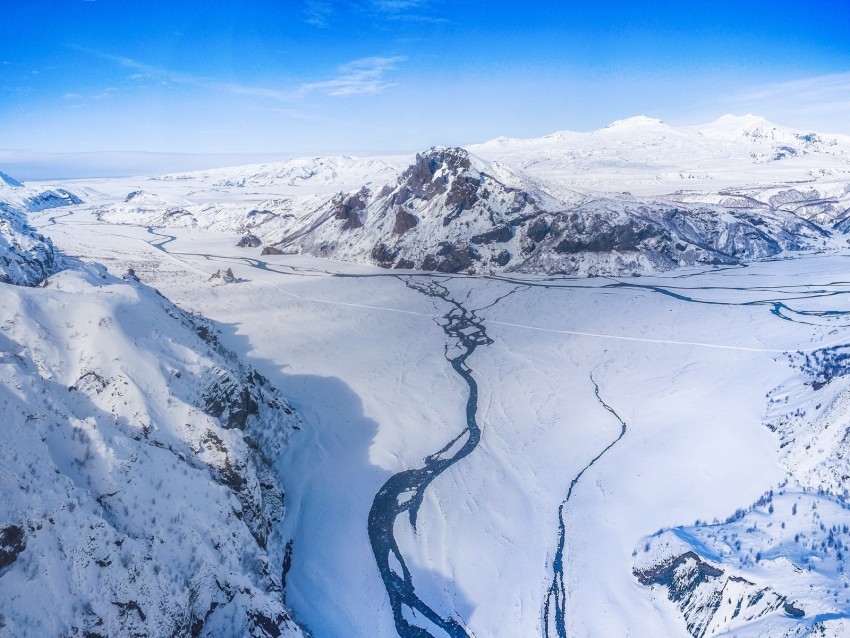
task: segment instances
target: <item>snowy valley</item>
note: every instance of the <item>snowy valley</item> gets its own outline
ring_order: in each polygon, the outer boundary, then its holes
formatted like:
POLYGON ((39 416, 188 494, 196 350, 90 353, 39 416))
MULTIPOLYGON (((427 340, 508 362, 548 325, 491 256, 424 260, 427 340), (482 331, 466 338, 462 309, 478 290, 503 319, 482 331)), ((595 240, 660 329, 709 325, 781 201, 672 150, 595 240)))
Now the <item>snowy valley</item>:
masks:
POLYGON ((561 132, 531 140, 501 138, 466 148, 435 147, 411 156, 315 158, 160 176, 26 184, 0 173, 0 410, 5 417, 0 442, 0 636, 296 636, 604 638, 610 636, 837 638, 850 633, 849 512, 850 295, 850 138, 779 127, 759 118, 728 116, 705 126, 675 128, 649 118, 633 118, 590 133, 561 132))

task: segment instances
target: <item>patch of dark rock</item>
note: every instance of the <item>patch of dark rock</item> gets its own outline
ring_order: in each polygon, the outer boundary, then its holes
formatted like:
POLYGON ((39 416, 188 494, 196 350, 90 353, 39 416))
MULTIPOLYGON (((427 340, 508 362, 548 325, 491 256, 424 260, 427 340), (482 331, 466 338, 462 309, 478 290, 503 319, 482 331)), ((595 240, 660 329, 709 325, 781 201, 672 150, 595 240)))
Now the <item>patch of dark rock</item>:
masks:
POLYGON ((435 255, 427 255, 421 267, 425 270, 429 270, 446 273, 457 273, 469 269, 472 265, 474 260, 479 258, 477 252, 471 247, 464 248, 452 247, 447 251, 442 249, 435 255))
POLYGON ((456 248, 452 243, 448 242, 439 242, 438 249, 435 254, 439 257, 447 255, 456 248))
POLYGON ((235 283, 237 280, 231 268, 227 268, 227 269, 223 271, 220 269, 213 274, 208 280, 210 282, 235 283))
POLYGON ((111 603, 120 609, 121 616, 126 616, 129 612, 134 611, 138 614, 139 618, 143 623, 146 619, 146 616, 140 606, 136 601, 130 601, 123 603, 114 601, 111 603))
POLYGON ((363 223, 361 219, 361 214, 366 208, 368 196, 370 192, 368 188, 364 187, 359 191, 352 194, 345 195, 341 193, 334 197, 332 201, 332 210, 334 214, 334 218, 340 220, 345 220, 341 230, 350 230, 362 227, 363 223))
POLYGON ((203 403, 202 408, 206 414, 221 419, 224 427, 229 429, 234 428, 244 430, 249 417, 259 413, 259 405, 252 395, 249 387, 241 385, 228 376, 223 376, 209 387, 202 398, 203 403))
POLYGON ((250 233, 246 233, 239 241, 236 246, 243 248, 253 248, 258 247, 262 244, 260 238, 250 233))
POLYGON ((677 602, 683 599, 701 583, 711 578, 717 578, 723 575, 723 571, 705 562, 694 551, 689 551, 667 562, 654 567, 643 570, 635 570, 634 574, 642 585, 647 586, 656 584, 668 587, 669 598, 677 602), (688 563, 692 563, 686 571, 678 569, 688 563))
POLYGON ((796 618, 801 618, 805 616, 805 611, 797 607, 793 603, 785 602, 783 606, 783 610, 788 616, 796 618))
POLYGON ((274 620, 258 612, 253 612, 250 617, 253 626, 259 629, 269 638, 277 638, 282 634, 280 627, 287 619, 285 616, 280 615, 274 620))
POLYGON ((413 228, 418 224, 418 218, 414 215, 406 211, 401 207, 399 207, 396 212, 396 217, 393 232, 395 234, 402 235, 413 228))
POLYGON ((294 539, 290 539, 285 546, 285 551, 282 564, 281 585, 285 598, 285 592, 287 577, 292 565, 292 556, 294 543, 294 539))
POLYGON ((509 251, 505 250, 501 250, 500 252, 492 256, 490 260, 493 263, 501 267, 507 265, 511 259, 511 255, 509 251))
POLYGON ((587 239, 571 238, 564 238, 554 248, 555 252, 560 253, 600 252, 621 251, 634 251, 638 249, 641 243, 646 240, 661 234, 657 229, 647 226, 636 230, 632 225, 619 225, 597 233, 587 239))
POLYGON ((415 263, 411 260, 403 258, 400 258, 393 268, 400 269, 412 269, 415 267, 415 263))
POLYGON ((253 209, 246 214, 246 218, 251 219, 255 217, 261 216, 269 218, 279 217, 276 213, 266 209, 253 209))
POLYGON ((15 525, 8 525, 0 531, 0 569, 6 568, 15 562, 19 554, 23 552, 26 546, 24 532, 22 527, 15 525))
POLYGON ((266 246, 261 250, 261 255, 280 255, 284 254, 283 251, 273 246, 266 246))
POLYGON ((487 232, 476 235, 471 238, 471 242, 475 244, 505 243, 511 240, 513 236, 513 230, 511 226, 507 225, 500 225, 487 232))
POLYGON ((389 267, 396 258, 398 254, 398 249, 392 249, 384 243, 378 241, 372 249, 370 253, 371 258, 380 266, 385 267, 389 267))
POLYGON ((538 217, 527 227, 526 236, 534 242, 539 242, 543 240, 550 231, 550 226, 547 220, 543 217, 538 217))

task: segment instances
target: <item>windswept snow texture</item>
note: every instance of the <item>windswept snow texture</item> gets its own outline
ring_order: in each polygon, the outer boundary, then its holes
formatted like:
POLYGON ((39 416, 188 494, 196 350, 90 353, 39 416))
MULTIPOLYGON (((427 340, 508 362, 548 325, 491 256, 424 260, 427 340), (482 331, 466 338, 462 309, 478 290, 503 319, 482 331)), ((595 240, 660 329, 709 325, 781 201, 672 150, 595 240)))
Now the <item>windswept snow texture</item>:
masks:
POLYGON ((52 275, 39 289, 0 284, 0 451, 0 636, 249 636, 266 638, 301 635, 283 604, 287 541, 280 535, 284 493, 274 463, 292 432, 300 427, 289 405, 268 382, 219 345, 213 326, 182 311, 131 275, 119 280, 99 266, 90 265, 52 275))

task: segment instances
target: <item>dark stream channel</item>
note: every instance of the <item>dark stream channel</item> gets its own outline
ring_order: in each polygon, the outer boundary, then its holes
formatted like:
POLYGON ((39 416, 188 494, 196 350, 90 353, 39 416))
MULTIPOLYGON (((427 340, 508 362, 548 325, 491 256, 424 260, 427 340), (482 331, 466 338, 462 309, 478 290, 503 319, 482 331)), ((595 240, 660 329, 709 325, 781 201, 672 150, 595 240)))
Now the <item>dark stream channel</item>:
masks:
POLYGON ((478 387, 467 361, 479 346, 486 346, 492 343, 485 330, 482 319, 451 297, 447 288, 440 283, 404 279, 408 287, 428 296, 450 304, 450 309, 442 318, 440 324, 448 340, 445 351, 446 358, 454 370, 467 385, 469 390, 466 406, 466 424, 460 434, 435 453, 425 458, 421 467, 402 471, 389 478, 374 498, 368 519, 369 538, 379 571, 390 599, 396 630, 401 638, 422 638, 434 636, 427 628, 410 623, 417 613, 453 638, 468 638, 468 633, 458 620, 451 617, 443 618, 425 602, 417 596, 411 575, 394 535, 394 527, 398 518, 407 513, 409 523, 415 532, 418 512, 426 490, 434 479, 473 451, 481 439, 481 430, 477 421, 478 399, 478 387), (406 616, 405 608, 411 611, 406 616))

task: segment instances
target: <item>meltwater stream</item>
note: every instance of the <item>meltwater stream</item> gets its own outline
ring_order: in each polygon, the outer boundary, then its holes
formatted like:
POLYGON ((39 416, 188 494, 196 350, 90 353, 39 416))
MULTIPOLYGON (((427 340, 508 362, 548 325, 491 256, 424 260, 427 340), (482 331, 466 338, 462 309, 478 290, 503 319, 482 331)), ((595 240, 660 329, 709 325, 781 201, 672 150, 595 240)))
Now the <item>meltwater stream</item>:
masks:
POLYGON ((478 387, 467 361, 479 346, 486 346, 492 343, 476 310, 469 310, 460 302, 451 297, 447 288, 438 282, 417 281, 409 278, 404 280, 409 288, 449 304, 451 309, 442 317, 441 326, 449 341, 446 345, 446 358, 454 370, 467 384, 469 392, 466 404, 466 421, 464 429, 441 449, 425 458, 421 467, 402 471, 389 478, 374 498, 368 519, 369 538, 379 571, 390 599, 396 630, 401 638, 422 638, 434 636, 429 630, 410 621, 420 616, 452 638, 468 638, 469 634, 458 619, 441 616, 417 596, 410 572, 394 535, 394 527, 398 518, 407 512, 410 525, 415 532, 418 512, 427 488, 436 477, 472 452, 481 440, 481 429, 477 421, 478 399, 478 387))

